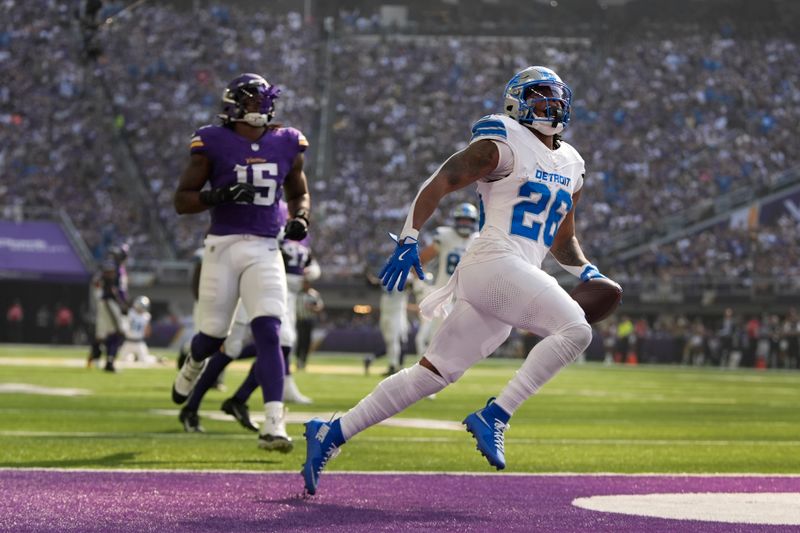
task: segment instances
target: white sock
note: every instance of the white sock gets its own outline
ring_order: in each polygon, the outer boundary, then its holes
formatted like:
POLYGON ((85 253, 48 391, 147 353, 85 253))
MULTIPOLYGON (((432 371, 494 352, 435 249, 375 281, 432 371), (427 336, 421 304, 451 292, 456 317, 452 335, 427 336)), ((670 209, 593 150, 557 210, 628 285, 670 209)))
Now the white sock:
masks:
POLYGON ((544 338, 529 353, 523 364, 497 398, 495 403, 509 414, 513 414, 525 400, 536 393, 539 389, 562 369, 575 360, 586 348, 591 340, 591 328, 587 324, 567 327, 557 333, 544 338))
POLYGON ((357 405, 341 417, 340 422, 343 436, 347 441, 356 434, 398 413, 419 400, 442 390, 447 386, 447 382, 439 375, 416 363, 411 367, 402 370, 380 382, 374 390, 360 401, 357 405))

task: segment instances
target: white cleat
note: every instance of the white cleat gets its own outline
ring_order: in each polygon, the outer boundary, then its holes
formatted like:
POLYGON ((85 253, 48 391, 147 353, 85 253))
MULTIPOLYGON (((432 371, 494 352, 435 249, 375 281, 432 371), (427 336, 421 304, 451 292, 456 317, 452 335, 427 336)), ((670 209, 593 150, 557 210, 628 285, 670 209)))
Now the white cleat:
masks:
POLYGON ((265 403, 265 420, 261 428, 258 439, 258 444, 259 448, 271 451, 278 451, 284 453, 290 452, 293 448, 293 443, 286 430, 285 419, 286 410, 284 406, 283 402, 274 401, 265 403))
POLYGON ((174 403, 181 404, 185 402, 193 389, 199 377, 206 365, 207 359, 200 362, 195 361, 191 357, 187 357, 177 375, 172 388, 172 399, 174 403))

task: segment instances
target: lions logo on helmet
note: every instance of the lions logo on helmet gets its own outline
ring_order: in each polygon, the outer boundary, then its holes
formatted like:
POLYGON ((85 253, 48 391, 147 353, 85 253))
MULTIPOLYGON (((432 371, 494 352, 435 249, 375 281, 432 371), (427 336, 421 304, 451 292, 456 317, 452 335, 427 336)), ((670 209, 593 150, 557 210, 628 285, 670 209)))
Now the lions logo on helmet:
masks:
POLYGON ((554 135, 560 133, 568 124, 570 117, 572 94, 570 89, 553 70, 540 66, 531 66, 517 73, 508 83, 504 92, 504 110, 507 115, 521 123, 539 131, 546 135, 554 135), (535 111, 536 104, 541 102, 545 102, 544 116, 537 115, 535 111))
POLYGON ((464 202, 454 208, 451 214, 456 232, 463 237, 467 237, 476 231, 478 219, 478 211, 472 204, 464 202))
POLYGON ((222 112, 218 115, 226 125, 232 122, 243 122, 254 127, 263 127, 274 117, 274 102, 278 97, 281 91, 267 82, 262 76, 251 73, 245 73, 232 80, 225 89, 222 98, 222 112), (247 111, 247 104, 253 100, 258 102, 258 112, 247 111))

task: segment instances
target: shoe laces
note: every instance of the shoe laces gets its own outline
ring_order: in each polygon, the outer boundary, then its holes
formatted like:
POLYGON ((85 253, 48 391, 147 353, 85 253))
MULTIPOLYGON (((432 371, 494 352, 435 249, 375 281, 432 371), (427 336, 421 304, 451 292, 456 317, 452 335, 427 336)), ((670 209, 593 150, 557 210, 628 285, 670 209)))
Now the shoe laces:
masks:
POLYGON ((317 470, 317 473, 321 472, 329 461, 333 459, 338 456, 341 451, 339 447, 331 445, 328 449, 324 451, 322 455, 322 459, 317 470))
MULTIPOLYGON (((317 473, 321 472, 324 468, 327 463, 331 460, 338 456, 341 450, 338 446, 330 445, 327 449, 323 451, 322 458, 317 473)), ((335 418, 338 411, 333 413, 327 423, 331 424, 335 418)))
POLYGON ((504 453, 504 432, 510 428, 510 424, 502 422, 502 421, 495 419, 494 424, 493 437, 495 446, 500 452, 504 453))

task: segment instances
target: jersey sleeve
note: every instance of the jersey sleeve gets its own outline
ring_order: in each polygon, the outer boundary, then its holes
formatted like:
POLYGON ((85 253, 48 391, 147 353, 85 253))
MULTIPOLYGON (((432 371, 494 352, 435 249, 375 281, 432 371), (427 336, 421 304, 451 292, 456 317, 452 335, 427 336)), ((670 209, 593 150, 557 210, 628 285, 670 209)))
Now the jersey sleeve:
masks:
POLYGON ((507 143, 508 141, 508 133, 505 125, 499 117, 495 115, 489 115, 483 117, 473 124, 472 129, 472 136, 469 143, 484 139, 491 139, 507 143))
POLYGON ((209 135, 205 128, 201 128, 193 133, 190 143, 190 154, 207 154, 209 147, 208 139, 209 135))
POLYGON ((303 133, 299 130, 289 127, 291 128, 287 128, 291 145, 298 153, 305 152, 309 146, 309 142, 303 133))

